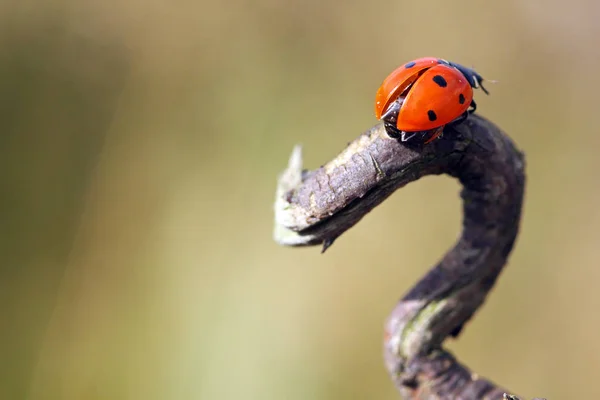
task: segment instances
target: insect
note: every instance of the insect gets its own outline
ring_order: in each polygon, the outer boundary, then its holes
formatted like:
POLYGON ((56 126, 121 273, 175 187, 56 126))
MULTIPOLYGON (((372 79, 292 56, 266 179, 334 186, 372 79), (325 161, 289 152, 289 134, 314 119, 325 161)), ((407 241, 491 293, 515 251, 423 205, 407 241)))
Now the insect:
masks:
POLYGON ((375 102, 375 113, 377 118, 383 121, 388 134, 393 137, 401 137, 401 141, 407 141, 417 135, 427 139, 424 143, 429 143, 441 135, 445 125, 464 121, 477 107, 473 97, 473 88, 481 88, 486 94, 490 94, 482 85, 483 78, 474 70, 452 62, 437 58, 427 57, 414 60, 401 66, 392 72, 383 82, 377 92, 375 102))

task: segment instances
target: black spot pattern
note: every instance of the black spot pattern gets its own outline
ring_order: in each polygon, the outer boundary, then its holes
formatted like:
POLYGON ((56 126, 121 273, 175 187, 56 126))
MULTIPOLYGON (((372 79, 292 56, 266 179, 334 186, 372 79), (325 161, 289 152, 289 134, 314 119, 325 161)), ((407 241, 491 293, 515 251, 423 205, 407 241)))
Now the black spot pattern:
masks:
POLYGON ((464 104, 465 102, 465 97, 462 93, 460 94, 459 95, 459 102, 460 104, 464 104))
POLYGON ((436 113, 432 110, 428 110, 428 112, 427 112, 429 120, 433 122, 434 121, 438 118, 437 117, 436 113))
POLYGON ((413 61, 408 63, 405 65, 405 68, 408 68, 406 69, 414 67, 417 64, 415 63, 417 62, 413 61))
POLYGON ((433 81, 439 86, 442 87, 446 87, 447 85, 447 81, 440 75, 436 75, 433 77, 433 81))

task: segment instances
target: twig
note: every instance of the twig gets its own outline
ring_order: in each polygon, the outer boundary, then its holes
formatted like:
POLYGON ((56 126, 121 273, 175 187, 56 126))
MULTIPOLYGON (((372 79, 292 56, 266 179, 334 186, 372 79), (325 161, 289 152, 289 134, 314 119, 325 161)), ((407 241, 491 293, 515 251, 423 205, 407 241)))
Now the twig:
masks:
POLYGON ((294 148, 287 170, 280 176, 276 195, 274 239, 280 244, 290 246, 323 245, 323 252, 342 234, 399 188, 426 175, 447 174, 459 179, 463 186, 462 192, 464 217, 462 235, 456 244, 399 302, 387 320, 384 348, 387 369, 401 395, 408 399, 503 399, 508 391, 471 372, 441 346, 448 336, 458 336, 463 326, 482 304, 505 264, 518 232, 525 184, 524 157, 509 138, 494 125, 480 116, 474 115, 458 126, 445 128, 443 137, 427 145, 403 143, 389 137, 380 124, 361 135, 333 160, 315 171, 303 171, 301 148, 294 148))

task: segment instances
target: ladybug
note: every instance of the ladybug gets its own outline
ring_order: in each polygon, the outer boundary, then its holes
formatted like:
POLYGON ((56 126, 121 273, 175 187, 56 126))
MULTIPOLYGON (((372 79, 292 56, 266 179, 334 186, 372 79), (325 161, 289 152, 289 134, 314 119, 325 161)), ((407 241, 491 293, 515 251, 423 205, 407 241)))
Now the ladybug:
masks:
POLYGON ((481 88, 486 94, 490 94, 482 85, 483 78, 474 70, 446 60, 430 57, 425 57, 414 60, 401 66, 392 72, 383 82, 377 92, 375 102, 375 113, 377 118, 383 121, 388 134, 393 137, 401 137, 401 141, 406 141, 419 134, 424 138, 429 137, 424 143, 429 143, 441 135, 445 125, 464 121, 468 115, 476 110, 476 104, 473 98, 473 88, 481 88))

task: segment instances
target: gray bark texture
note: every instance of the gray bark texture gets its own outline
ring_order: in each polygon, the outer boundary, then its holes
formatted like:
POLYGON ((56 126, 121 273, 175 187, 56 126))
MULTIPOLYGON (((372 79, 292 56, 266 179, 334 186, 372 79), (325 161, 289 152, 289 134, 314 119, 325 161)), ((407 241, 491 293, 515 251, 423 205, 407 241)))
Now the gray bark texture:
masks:
POLYGON ((389 136, 381 124, 365 132, 352 142, 336 157, 318 169, 311 171, 303 170, 300 146, 294 149, 288 167, 279 178, 276 194, 274 240, 284 246, 322 245, 323 253, 337 238, 398 189, 426 175, 447 174, 461 181, 464 217, 461 236, 456 243, 425 276, 412 287, 397 304, 386 322, 384 349, 386 366, 397 389, 404 399, 516 399, 509 391, 470 371, 441 346, 448 336, 456 337, 484 301, 506 263, 518 233, 525 187, 524 156, 508 136, 486 118, 472 114, 467 120, 457 125, 445 127, 443 136, 429 144, 402 142, 389 136))

